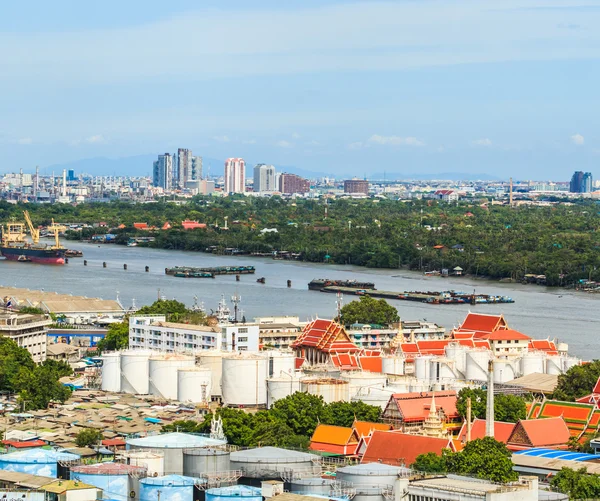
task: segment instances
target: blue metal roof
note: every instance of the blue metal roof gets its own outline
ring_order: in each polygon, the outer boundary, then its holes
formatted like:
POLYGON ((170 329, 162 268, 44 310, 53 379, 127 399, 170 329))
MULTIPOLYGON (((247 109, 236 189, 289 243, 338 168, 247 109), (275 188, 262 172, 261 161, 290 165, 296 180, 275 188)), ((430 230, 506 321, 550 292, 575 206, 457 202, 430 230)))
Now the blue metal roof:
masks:
POLYGON ((514 452, 514 454, 530 456, 543 457, 554 459, 577 461, 583 461, 596 460, 600 459, 600 455, 574 452, 566 450, 560 450, 541 448, 533 448, 514 452))

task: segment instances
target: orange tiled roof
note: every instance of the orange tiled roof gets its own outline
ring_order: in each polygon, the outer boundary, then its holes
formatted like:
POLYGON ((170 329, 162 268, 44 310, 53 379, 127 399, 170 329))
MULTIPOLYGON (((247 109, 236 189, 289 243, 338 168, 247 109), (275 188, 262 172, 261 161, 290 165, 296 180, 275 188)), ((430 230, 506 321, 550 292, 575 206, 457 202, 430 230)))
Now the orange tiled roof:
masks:
MULTIPOLYGON (((511 423, 498 421, 494 421, 494 438, 498 441, 505 443, 507 443, 516 423, 511 423)), ((486 420, 477 418, 472 422, 471 433, 471 439, 473 440, 486 437, 486 420)), ((459 440, 466 441, 467 429, 465 421, 458 435, 459 440)))
POLYGON ((299 347, 314 347, 322 351, 329 353, 357 353, 361 350, 352 343, 343 326, 332 320, 316 319, 306 326, 295 341, 290 346, 294 348, 299 347))
POLYGON ((370 435, 374 431, 388 431, 392 429, 391 425, 383 423, 376 423, 354 420, 353 427, 357 434, 361 438, 370 435))
POLYGON ((382 372, 382 362, 381 355, 377 356, 360 356, 359 359, 360 365, 363 370, 371 372, 380 373, 382 372))
POLYGON ((351 443, 358 444, 359 438, 353 428, 343 427, 324 424, 319 424, 316 428, 311 438, 311 443, 315 442, 320 443, 336 445, 347 445, 351 443))
POLYGON ((508 328, 506 321, 502 315, 495 315, 475 313, 469 312, 467 316, 461 325, 459 331, 478 331, 490 333, 496 330, 508 328))
POLYGON ((572 436, 567 425, 562 417, 556 417, 554 418, 538 419, 520 420, 515 426, 507 442, 512 445, 536 447, 557 447, 564 446, 572 436), (526 441, 524 444, 522 434, 523 430, 526 436, 526 441))
MULTIPOLYGON (((434 392, 411 392, 413 393, 392 394, 386 408, 393 404, 397 406, 404 422, 417 421, 425 420, 429 413, 432 398, 434 392)), ((435 392, 435 402, 437 409, 442 409, 447 418, 451 419, 455 419, 459 417, 456 407, 457 396, 456 391, 443 391, 439 392, 435 392)))
POLYGON ((485 335, 481 338, 489 341, 508 340, 530 340, 530 337, 522 333, 512 329, 503 329, 501 330, 497 330, 491 333, 485 335))

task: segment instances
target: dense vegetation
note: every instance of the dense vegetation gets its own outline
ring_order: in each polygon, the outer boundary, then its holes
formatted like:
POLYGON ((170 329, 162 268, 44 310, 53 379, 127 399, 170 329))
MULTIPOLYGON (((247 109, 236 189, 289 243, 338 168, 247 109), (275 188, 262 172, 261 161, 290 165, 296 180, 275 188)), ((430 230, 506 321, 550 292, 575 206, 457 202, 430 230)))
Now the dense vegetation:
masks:
MULTIPOLYGON (((300 392, 277 401, 270 410, 262 410, 252 414, 237 409, 221 408, 216 411, 223 421, 223 430, 230 444, 244 447, 269 446, 296 448, 307 448, 312 434, 319 423, 350 427, 355 419, 372 422, 380 422, 381 408, 360 402, 337 402, 326 404, 322 397, 300 392)), ((163 431, 180 431, 200 433, 209 433, 213 415, 209 414, 202 423, 190 420, 177 421, 163 427, 163 431)))
MULTIPOLYGON (((62 222, 97 223, 104 220, 111 228, 123 224, 126 228, 117 231, 119 243, 126 243, 129 237, 149 234, 131 229, 134 222, 145 222, 160 228, 167 220, 174 226, 171 230, 155 232, 156 241, 149 245, 164 248, 203 251, 211 245, 218 249, 235 248, 249 252, 291 251, 301 253, 301 259, 312 262, 348 263, 362 266, 429 270, 461 266, 467 273, 498 278, 509 277, 520 279, 525 273, 546 274, 548 285, 567 285, 584 278, 600 279, 600 216, 596 202, 588 201, 544 207, 508 207, 482 204, 478 202, 451 204, 436 201, 336 200, 327 203, 317 200, 285 201, 278 197, 269 198, 233 197, 207 199, 198 196, 182 206, 163 200, 154 203, 138 204, 118 202, 72 206, 65 204, 41 205, 26 204, 36 224, 47 224, 53 218, 62 222), (184 231, 179 223, 187 218, 208 224, 208 229, 184 231), (276 228, 277 232, 260 233, 264 228, 276 228), (226 216, 229 230, 223 230, 226 216)), ((12 217, 22 218, 22 206, 0 202, 0 220, 5 221, 12 217)), ((90 229, 80 232, 69 232, 69 238, 85 238, 108 229, 90 229)))
POLYGON ((469 441, 461 452, 452 452, 448 449, 444 450, 441 456, 431 453, 419 455, 412 466, 415 470, 431 473, 452 473, 473 476, 483 479, 504 483, 517 480, 518 475, 512 468, 511 453, 504 444, 490 437, 469 441))
POLYGON ((98 446, 104 438, 101 430, 97 430, 92 428, 85 428, 78 433, 75 438, 75 442, 78 447, 89 447, 98 446))
POLYGON ((590 394, 595 386, 600 376, 600 360, 595 360, 590 363, 571 367, 566 373, 559 375, 557 386, 553 394, 553 398, 557 400, 568 401, 574 401, 577 399, 590 394))
POLYGON ((569 499, 577 500, 592 499, 596 499, 600 498, 600 475, 587 473, 586 469, 583 467, 577 470, 569 468, 562 468, 551 480, 551 486, 564 493, 569 495, 569 499))
MULTIPOLYGON (((507 394, 499 394, 494 396, 494 413, 495 421, 509 422, 513 423, 526 418, 526 404, 525 399, 519 396, 507 394)), ((456 408, 461 417, 466 417, 467 402, 467 398, 471 397, 471 409, 472 419, 478 418, 482 419, 486 419, 487 391, 480 388, 463 388, 458 392, 456 408)))
POLYGON ((367 295, 361 296, 359 300, 352 301, 342 307, 341 312, 341 317, 340 321, 347 326, 357 323, 366 324, 375 324, 387 326, 400 320, 397 309, 392 306, 384 299, 375 299, 367 295))
POLYGON ((71 391, 59 382, 60 377, 72 375, 72 369, 67 363, 47 360, 37 366, 28 351, 24 348, 19 347, 17 343, 7 337, 0 337, 0 391, 19 394, 18 403, 21 410, 45 409, 51 401, 63 402, 71 396, 71 391))

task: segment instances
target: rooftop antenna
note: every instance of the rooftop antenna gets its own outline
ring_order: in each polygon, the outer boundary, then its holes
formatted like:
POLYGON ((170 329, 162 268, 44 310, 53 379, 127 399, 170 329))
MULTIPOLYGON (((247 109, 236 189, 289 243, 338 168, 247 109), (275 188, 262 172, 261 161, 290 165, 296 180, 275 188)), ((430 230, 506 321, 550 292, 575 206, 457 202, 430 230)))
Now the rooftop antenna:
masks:
POLYGON ((341 311, 343 307, 343 295, 340 291, 336 294, 337 298, 336 302, 337 322, 341 321, 341 311))
POLYGON ((234 323, 238 323, 238 304, 239 304, 241 300, 241 296, 237 292, 231 297, 231 301, 234 306, 234 323))
POLYGON ((510 183, 509 200, 509 204, 512 208, 513 204, 513 180, 511 176, 510 178, 510 183))
POLYGON ((494 382, 493 361, 491 358, 488 363, 488 373, 487 396, 486 423, 486 436, 493 438, 495 434, 494 429, 495 420, 494 419, 494 382))

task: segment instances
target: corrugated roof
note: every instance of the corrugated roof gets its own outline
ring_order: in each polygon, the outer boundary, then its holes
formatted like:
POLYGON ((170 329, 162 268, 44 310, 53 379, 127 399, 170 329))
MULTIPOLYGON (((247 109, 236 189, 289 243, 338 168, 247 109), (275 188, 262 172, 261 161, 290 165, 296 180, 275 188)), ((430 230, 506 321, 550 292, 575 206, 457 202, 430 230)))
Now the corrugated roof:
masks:
POLYGON ((600 459, 598 455, 592 454, 574 452, 566 450, 562 450, 542 448, 533 448, 514 452, 514 454, 530 456, 543 457, 553 459, 557 459, 582 462, 580 461, 597 461, 600 459))
POLYGON ((311 438, 311 443, 320 443, 336 445, 346 445, 350 443, 354 443, 357 444, 359 439, 353 428, 336 426, 324 424, 319 424, 316 428, 311 438))
POLYGON ((62 494, 68 491, 82 490, 89 489, 97 489, 95 486, 87 484, 74 480, 56 480, 56 481, 46 485, 42 485, 41 489, 47 492, 58 494, 62 494))
POLYGON ((533 392, 544 393, 551 393, 555 390, 558 383, 558 375, 535 373, 534 373, 517 378, 507 382, 506 384, 515 385, 533 392))

